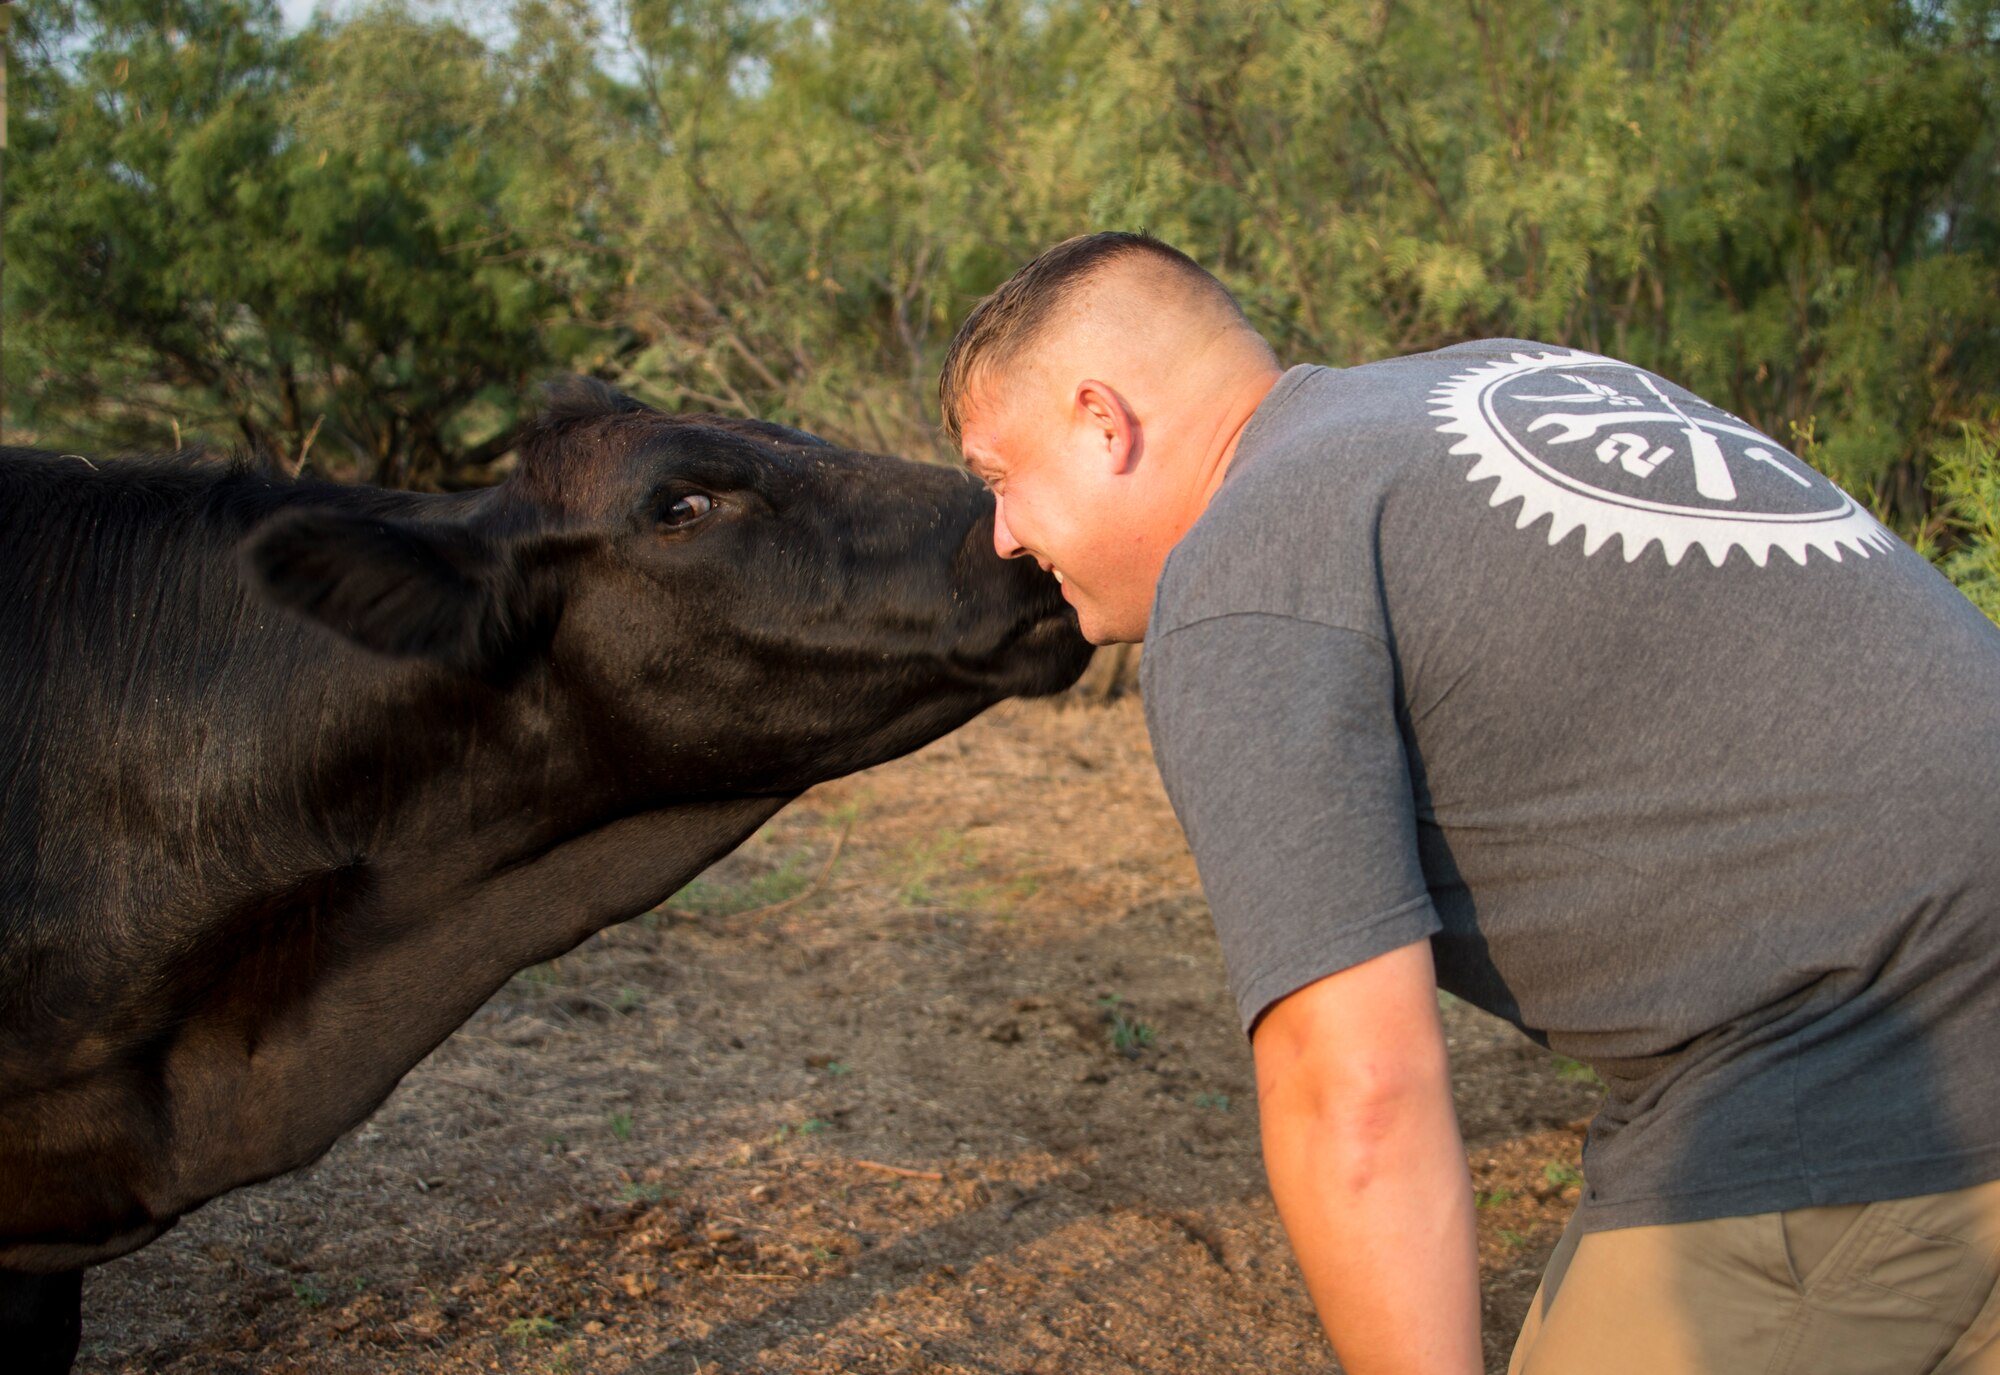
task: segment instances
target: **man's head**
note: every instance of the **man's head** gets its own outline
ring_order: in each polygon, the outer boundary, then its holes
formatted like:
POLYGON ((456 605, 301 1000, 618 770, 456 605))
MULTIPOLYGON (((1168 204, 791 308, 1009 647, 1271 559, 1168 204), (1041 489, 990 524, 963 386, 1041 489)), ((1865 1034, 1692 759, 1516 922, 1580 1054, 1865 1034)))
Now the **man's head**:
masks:
POLYGON ((1030 556, 1059 573, 1087 637, 1098 643, 1142 640, 1163 561, 1219 486, 1243 426, 1280 374, 1275 356, 1222 285, 1186 256, 1145 234, 1101 233, 1066 240, 1031 262, 972 311, 950 348, 939 385, 945 427, 998 499, 994 543, 1004 557, 1030 556))

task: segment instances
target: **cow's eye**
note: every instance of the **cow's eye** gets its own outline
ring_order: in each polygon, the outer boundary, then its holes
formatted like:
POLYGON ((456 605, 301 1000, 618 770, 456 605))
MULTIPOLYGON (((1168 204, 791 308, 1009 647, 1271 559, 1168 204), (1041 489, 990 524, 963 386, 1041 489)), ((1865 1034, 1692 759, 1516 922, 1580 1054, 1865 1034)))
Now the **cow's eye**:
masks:
POLYGON ((699 521, 712 510, 714 503, 712 498, 703 493, 688 493, 675 498, 667 504, 661 518, 662 524, 670 528, 684 527, 699 521))

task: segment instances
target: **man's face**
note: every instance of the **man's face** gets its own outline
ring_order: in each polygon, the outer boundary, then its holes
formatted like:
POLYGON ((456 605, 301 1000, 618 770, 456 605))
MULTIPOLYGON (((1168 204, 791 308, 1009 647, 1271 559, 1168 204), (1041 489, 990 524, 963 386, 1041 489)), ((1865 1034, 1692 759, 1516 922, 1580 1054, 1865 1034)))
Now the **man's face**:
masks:
POLYGON ((1151 557, 1147 526, 1148 503, 1140 469, 1120 462, 1100 424, 1066 392, 1060 399, 1036 396, 1042 389, 1032 383, 997 399, 994 388, 978 388, 968 397, 961 444, 969 467, 996 495, 995 546, 1002 558, 1031 557, 1058 575, 1086 638, 1098 644, 1143 639, 1165 550, 1151 557))

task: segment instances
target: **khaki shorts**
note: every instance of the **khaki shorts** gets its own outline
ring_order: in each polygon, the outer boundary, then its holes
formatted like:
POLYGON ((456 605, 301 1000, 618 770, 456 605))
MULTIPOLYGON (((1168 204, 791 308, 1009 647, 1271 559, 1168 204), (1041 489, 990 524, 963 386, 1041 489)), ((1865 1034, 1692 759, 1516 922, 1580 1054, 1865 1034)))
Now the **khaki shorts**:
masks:
POLYGON ((1841 1207, 1821 1207, 1693 1223, 1581 1233, 1574 1218, 1556 1248, 1515 1347, 1509 1375, 1945 1375, 2000 1375, 2000 1180, 1955 1192, 1841 1207))

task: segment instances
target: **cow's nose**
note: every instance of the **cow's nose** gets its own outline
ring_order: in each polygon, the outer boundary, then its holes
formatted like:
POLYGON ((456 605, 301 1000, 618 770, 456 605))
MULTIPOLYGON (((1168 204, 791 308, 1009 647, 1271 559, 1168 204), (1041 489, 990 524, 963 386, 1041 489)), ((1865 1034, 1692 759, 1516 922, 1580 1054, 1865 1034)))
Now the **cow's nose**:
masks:
POLYGON ((993 523, 994 546, 997 554, 1002 558, 1016 558, 1025 555, 1027 551, 1014 536, 1006 520, 1005 502, 996 493, 993 523))

